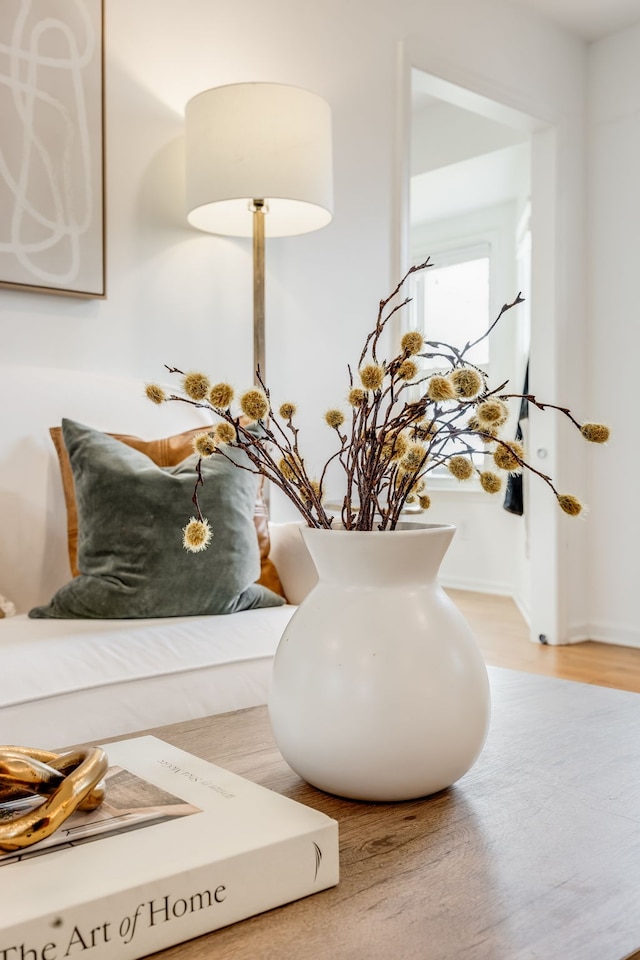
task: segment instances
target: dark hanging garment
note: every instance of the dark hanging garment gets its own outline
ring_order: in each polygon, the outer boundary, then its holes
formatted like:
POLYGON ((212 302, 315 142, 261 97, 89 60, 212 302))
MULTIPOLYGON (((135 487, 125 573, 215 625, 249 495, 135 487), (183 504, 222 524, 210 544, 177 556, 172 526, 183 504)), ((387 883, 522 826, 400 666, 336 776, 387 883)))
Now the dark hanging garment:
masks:
MULTIPOLYGON (((511 474, 508 478, 503 506, 504 509, 514 514, 522 516, 524 512, 523 483, 522 472, 515 475, 511 474)), ((523 436, 523 432, 521 426, 521 422, 528 418, 528 401, 524 399, 521 402, 517 426, 515 436, 516 441, 522 442, 523 436)), ((526 395, 529 391, 528 383, 529 375, 529 365, 527 361, 524 383, 522 393, 526 395)))

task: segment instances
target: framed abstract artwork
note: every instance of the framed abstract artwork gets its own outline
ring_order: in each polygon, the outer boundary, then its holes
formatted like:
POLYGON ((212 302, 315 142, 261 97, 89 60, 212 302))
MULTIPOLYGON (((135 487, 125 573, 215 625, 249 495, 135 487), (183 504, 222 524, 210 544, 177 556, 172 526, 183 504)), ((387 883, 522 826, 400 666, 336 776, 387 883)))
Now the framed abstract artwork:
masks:
POLYGON ((0 7, 0 287, 87 297, 105 297, 104 91, 103 0, 2 0, 0 7))

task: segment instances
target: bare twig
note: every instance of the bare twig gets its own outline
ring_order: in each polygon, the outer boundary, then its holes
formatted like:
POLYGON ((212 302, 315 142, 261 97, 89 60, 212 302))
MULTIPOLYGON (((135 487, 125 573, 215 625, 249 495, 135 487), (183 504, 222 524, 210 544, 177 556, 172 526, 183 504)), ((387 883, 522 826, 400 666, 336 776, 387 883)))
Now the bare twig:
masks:
MULTIPOLYGON (((523 301, 521 294, 501 307, 500 313, 481 336, 460 348, 442 341, 426 340, 417 356, 429 359, 441 358, 447 367, 451 392, 451 399, 434 401, 429 396, 429 385, 434 375, 423 370, 410 381, 403 363, 408 357, 409 346, 387 361, 379 361, 377 353, 381 335, 389 321, 411 301, 407 297, 393 304, 410 276, 433 265, 430 259, 411 267, 388 297, 380 301, 374 328, 366 337, 357 367, 360 371, 368 358, 381 369, 382 382, 373 389, 358 389, 352 401, 350 430, 346 431, 333 424, 339 447, 327 458, 316 482, 309 475, 293 413, 282 408, 282 417, 273 410, 268 387, 259 368, 255 378, 266 399, 263 418, 252 425, 238 414, 214 406, 197 391, 196 398, 175 392, 163 398, 210 410, 214 417, 233 426, 235 432, 218 441, 215 425, 208 428, 216 444, 214 453, 225 457, 239 468, 268 479, 286 495, 310 527, 331 528, 334 518, 325 510, 324 497, 331 468, 341 469, 346 484, 340 514, 343 527, 356 530, 395 529, 407 503, 421 497, 426 479, 439 467, 457 467, 453 457, 467 457, 475 473, 482 473, 473 463, 478 451, 474 440, 482 441, 489 456, 504 448, 520 468, 538 476, 558 496, 553 479, 529 464, 519 446, 498 436, 498 430, 481 419, 491 403, 502 403, 506 414, 508 400, 526 400, 542 411, 554 408, 580 430, 582 426, 568 407, 536 399, 535 395, 505 392, 508 380, 490 390, 484 371, 464 358, 473 347, 489 336, 504 315, 523 301), (477 386, 466 395, 456 379, 459 370, 474 372, 477 386), (422 391, 418 399, 407 399, 409 389, 422 391)), ((204 521, 197 495, 206 479, 200 458, 197 464, 193 501, 199 520, 204 521)), ((188 378, 178 367, 165 366, 169 373, 188 378)), ((347 366, 349 387, 354 391, 354 372, 347 366)))

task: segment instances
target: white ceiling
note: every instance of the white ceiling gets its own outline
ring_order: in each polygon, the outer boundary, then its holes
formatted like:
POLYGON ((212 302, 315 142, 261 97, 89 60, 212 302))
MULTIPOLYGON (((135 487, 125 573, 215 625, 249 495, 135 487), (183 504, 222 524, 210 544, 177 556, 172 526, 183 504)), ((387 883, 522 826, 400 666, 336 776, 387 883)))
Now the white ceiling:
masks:
POLYGON ((640 0, 508 0, 510 2, 529 9, 564 27, 587 41, 596 40, 629 26, 640 22, 640 0))
POLYGON ((518 144, 457 162, 411 177, 410 220, 412 227, 427 222, 447 219, 469 213, 483 208, 496 206, 527 195, 530 179, 530 148, 528 144, 518 144))

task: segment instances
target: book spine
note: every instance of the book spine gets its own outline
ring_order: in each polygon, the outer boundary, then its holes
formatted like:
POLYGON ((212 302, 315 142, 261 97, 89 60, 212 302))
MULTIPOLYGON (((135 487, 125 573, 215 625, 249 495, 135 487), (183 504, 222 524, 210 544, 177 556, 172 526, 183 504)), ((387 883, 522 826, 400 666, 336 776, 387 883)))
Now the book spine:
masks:
MULTIPOLYGON (((90 960, 134 960, 333 886, 339 880, 338 824, 332 823, 305 834, 218 862, 212 849, 212 864, 150 882, 106 897, 80 903, 58 914, 45 915, 3 928, 0 934, 0 960, 67 960, 80 957, 90 960)), ((123 883, 127 866, 123 862, 123 883)))

